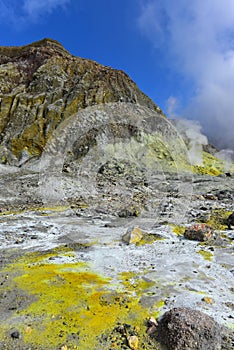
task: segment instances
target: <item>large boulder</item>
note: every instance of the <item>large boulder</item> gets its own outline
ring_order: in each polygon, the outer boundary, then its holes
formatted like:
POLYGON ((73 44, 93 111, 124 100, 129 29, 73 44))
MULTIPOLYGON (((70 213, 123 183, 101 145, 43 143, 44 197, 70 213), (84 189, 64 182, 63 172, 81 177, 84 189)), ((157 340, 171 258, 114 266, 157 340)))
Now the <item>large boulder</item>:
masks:
POLYGON ((213 232, 211 227, 205 224, 196 224, 186 229, 184 233, 184 237, 190 240, 200 241, 203 242, 208 241, 214 238, 213 232))
POLYGON ((217 322, 207 315, 199 311, 187 308, 174 308, 164 314, 159 322, 158 329, 158 335, 160 342, 166 346, 168 350, 218 350, 222 349, 222 345, 221 328, 217 322))

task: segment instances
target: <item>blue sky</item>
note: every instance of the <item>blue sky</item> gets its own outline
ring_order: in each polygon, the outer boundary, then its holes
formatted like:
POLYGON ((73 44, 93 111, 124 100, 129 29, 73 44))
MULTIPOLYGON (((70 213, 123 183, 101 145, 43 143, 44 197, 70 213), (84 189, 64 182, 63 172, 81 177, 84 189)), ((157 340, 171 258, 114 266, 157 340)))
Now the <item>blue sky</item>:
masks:
POLYGON ((137 84, 150 97, 171 117, 184 117, 199 120, 205 131, 213 140, 217 140, 222 147, 233 147, 234 139, 234 0, 228 0, 114 0, 0 0, 0 45, 5 46, 24 45, 43 38, 48 37, 58 40, 74 55, 95 60, 105 65, 124 70, 137 84))

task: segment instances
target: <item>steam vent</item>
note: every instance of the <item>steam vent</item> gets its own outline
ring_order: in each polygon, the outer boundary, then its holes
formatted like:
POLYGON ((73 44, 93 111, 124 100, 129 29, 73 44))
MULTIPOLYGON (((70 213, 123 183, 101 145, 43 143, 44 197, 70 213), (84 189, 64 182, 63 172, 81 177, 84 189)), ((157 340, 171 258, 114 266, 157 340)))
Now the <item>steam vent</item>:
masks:
POLYGON ((104 66, 91 60, 73 56, 56 40, 44 39, 23 47, 0 47, 0 257, 1 268, 0 273, 0 349, 39 350, 107 350, 112 349, 153 350, 234 350, 233 298, 234 288, 233 240, 234 236, 234 164, 220 157, 220 152, 210 144, 205 135, 193 136, 192 124, 177 120, 169 120, 158 106, 138 88, 125 72, 104 66))

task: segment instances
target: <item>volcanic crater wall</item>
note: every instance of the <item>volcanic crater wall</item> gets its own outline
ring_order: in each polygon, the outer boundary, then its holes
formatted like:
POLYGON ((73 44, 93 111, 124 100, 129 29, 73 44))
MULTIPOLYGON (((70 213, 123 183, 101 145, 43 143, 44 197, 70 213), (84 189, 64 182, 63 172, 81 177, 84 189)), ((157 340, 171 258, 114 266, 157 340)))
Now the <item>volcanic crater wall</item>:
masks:
POLYGON ((140 91, 134 82, 122 71, 106 67, 93 61, 73 56, 59 43, 50 39, 45 39, 22 47, 0 47, 0 162, 17 165, 25 154, 27 158, 40 156, 48 140, 60 123, 80 110, 90 106, 113 102, 125 102, 137 104, 147 107, 163 116, 161 109, 155 105, 153 101, 140 91))

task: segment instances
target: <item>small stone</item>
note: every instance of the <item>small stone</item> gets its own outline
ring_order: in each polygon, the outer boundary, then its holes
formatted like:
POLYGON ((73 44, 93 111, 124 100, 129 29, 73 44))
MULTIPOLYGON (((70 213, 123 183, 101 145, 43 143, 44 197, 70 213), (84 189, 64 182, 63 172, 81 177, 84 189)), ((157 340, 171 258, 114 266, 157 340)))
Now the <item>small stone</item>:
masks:
POLYGON ((128 336, 127 338, 129 347, 133 350, 137 350, 138 348, 139 341, 137 336, 133 335, 134 336, 128 336))
POLYGON ((122 209, 118 214, 119 217, 122 218, 134 217, 138 217, 139 215, 139 211, 138 209, 133 207, 133 208, 126 209, 122 209))
POLYGON ((61 330, 59 333, 59 337, 63 337, 64 336, 64 332, 61 330))
POLYGON ((214 304, 214 300, 212 298, 208 297, 203 297, 202 300, 203 301, 208 304, 214 304))
POLYGON ((152 316, 148 319, 148 326, 149 326, 147 330, 147 334, 151 334, 150 335, 156 332, 158 323, 157 323, 156 319, 152 316))
POLYGON ((135 332, 139 333, 140 331, 140 327, 139 326, 135 326, 134 329, 135 332))
POLYGON ((151 335, 151 334, 155 333, 157 329, 155 325, 150 326, 147 330, 147 334, 151 335))
POLYGON ((135 244, 140 242, 143 237, 143 232, 137 227, 133 228, 129 228, 125 234, 122 237, 123 242, 127 243, 128 244, 135 244))
POLYGON ((61 347, 61 350, 68 350, 68 347, 65 345, 61 347))
POLYGON ((227 223, 228 229, 232 229, 233 226, 234 228, 234 211, 227 219, 227 223))
POLYGON ((217 200, 217 196, 216 196, 211 193, 207 193, 204 197, 206 198, 204 199, 211 200, 217 200))
POLYGON ((30 335, 32 331, 31 327, 29 326, 27 326, 25 330, 25 333, 28 335, 30 335))
POLYGON ((15 339, 19 339, 20 337, 20 332, 17 330, 13 330, 15 331, 12 331, 10 335, 11 335, 11 338, 15 339))
POLYGON ((18 238, 15 242, 15 244, 20 244, 24 243, 24 239, 22 238, 18 238))
POLYGON ((152 316, 151 316, 148 322, 152 325, 153 325, 157 326, 157 322, 155 318, 152 316))

